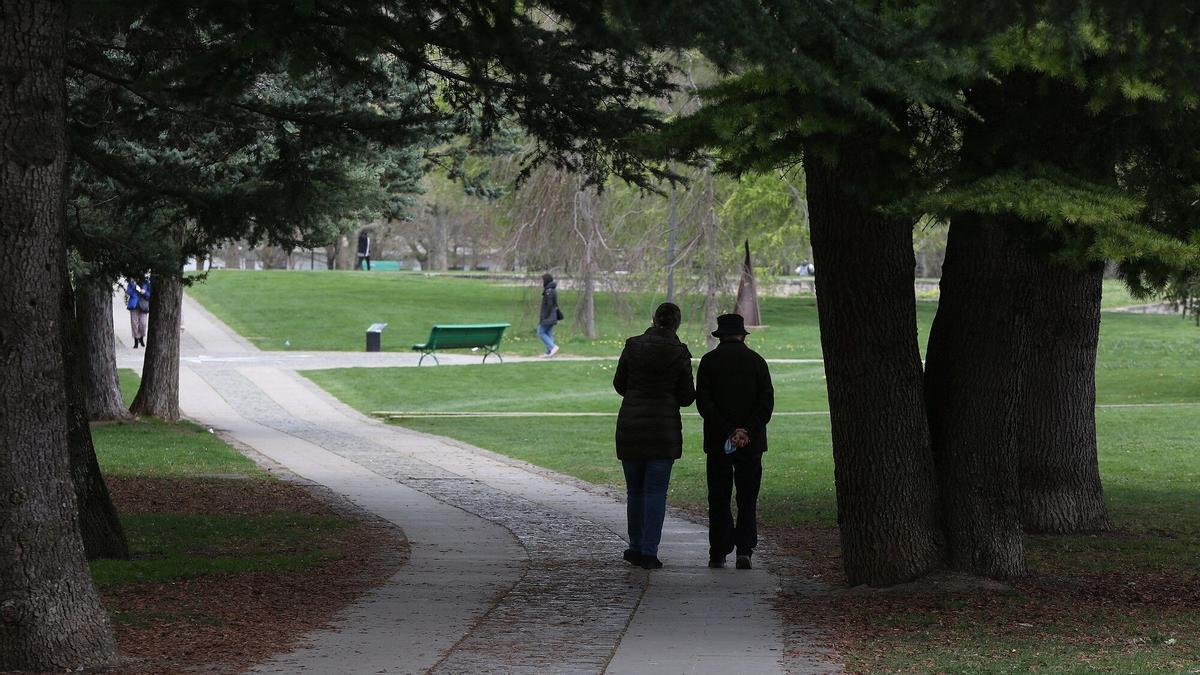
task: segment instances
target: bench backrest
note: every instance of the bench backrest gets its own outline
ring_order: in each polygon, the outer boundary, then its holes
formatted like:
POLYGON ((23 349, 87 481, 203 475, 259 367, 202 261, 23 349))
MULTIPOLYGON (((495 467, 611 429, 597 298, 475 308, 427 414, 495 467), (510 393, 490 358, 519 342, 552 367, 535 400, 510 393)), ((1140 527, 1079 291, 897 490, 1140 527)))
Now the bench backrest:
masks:
POLYGON ((437 349, 464 348, 473 347, 494 347, 499 344, 505 330, 511 324, 444 324, 436 325, 432 328, 427 344, 430 348, 437 349))

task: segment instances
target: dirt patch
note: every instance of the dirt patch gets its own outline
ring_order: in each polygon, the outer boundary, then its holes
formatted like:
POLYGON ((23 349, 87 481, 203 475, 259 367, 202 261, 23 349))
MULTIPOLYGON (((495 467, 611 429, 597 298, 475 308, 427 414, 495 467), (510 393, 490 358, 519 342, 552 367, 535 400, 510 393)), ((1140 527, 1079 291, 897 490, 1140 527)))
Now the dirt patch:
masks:
POLYGON ((913 582, 883 589, 845 587, 836 528, 788 528, 769 531, 777 553, 772 566, 781 575, 782 589, 778 604, 793 638, 788 649, 799 649, 813 642, 828 652, 831 668, 838 660, 850 672, 910 672, 1007 669, 1012 670, 1110 669, 1130 663, 1169 671, 1200 667, 1200 574, 1135 571, 1060 574, 1047 570, 1008 584, 950 572, 938 572, 913 582))
POLYGON ((330 558, 300 571, 219 574, 166 583, 134 583, 104 589, 103 600, 113 613, 119 649, 126 661, 119 670, 138 673, 231 672, 241 670, 293 645, 307 633, 327 624, 339 610, 396 573, 408 558, 407 544, 397 529, 311 488, 280 481, 225 479, 170 479, 112 478, 110 482, 116 504, 123 513, 194 513, 244 515, 289 512, 350 519, 347 527, 314 533, 315 541, 306 542, 306 549, 326 552, 330 558))
POLYGON ((142 478, 142 477, 108 477, 107 482, 114 501, 121 513, 201 513, 235 515, 249 515, 288 512, 310 515, 327 515, 333 513, 331 505, 321 496, 290 482, 253 477, 142 478))

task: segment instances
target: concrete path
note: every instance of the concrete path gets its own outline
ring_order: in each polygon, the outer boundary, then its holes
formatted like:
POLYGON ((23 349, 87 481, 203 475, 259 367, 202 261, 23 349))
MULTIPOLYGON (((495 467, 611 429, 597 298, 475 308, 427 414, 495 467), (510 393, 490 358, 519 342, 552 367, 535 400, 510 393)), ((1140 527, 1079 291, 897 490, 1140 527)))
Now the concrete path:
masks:
MULTIPOLYGON (((410 561, 396 576, 342 613, 332 626, 309 636, 304 646, 258 666, 260 672, 433 673, 773 673, 830 670, 827 662, 783 656, 783 626, 772 604, 778 585, 759 555, 755 571, 711 570, 706 567, 706 528, 676 515, 668 516, 660 555, 667 567, 648 573, 623 563, 624 504, 607 490, 455 441, 388 425, 349 409, 294 371, 303 367, 337 367, 350 355, 294 357, 260 352, 185 296, 180 385, 183 413, 262 453, 300 476, 324 485, 402 528, 411 545, 410 561)), ((118 308, 115 313, 121 365, 139 367, 141 352, 130 349, 127 313, 118 308)))

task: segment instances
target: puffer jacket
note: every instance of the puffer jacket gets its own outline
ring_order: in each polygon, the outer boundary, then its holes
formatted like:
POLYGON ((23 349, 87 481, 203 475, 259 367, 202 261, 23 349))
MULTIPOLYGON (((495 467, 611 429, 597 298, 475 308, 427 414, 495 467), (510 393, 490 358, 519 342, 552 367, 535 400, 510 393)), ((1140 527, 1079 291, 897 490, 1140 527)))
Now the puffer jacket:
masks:
POLYGON ((651 326, 644 334, 627 339, 619 360, 614 380, 614 388, 623 398, 616 424, 616 448, 618 458, 623 460, 678 459, 682 454, 682 426, 679 410, 692 404, 695 398, 690 352, 673 331, 651 326))
POLYGON ((553 326, 558 322, 558 318, 557 314, 558 310, 556 282, 552 281, 543 287, 543 291, 540 310, 540 324, 543 326, 553 326))

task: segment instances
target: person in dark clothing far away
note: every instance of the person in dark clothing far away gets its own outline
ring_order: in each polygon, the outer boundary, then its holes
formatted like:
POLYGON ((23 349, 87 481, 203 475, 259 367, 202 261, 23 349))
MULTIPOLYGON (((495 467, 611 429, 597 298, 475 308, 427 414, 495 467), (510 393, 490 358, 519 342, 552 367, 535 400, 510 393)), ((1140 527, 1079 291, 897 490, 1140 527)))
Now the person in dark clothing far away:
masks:
POLYGON ((559 352, 559 348, 555 343, 552 335, 554 327, 563 316, 558 306, 557 299, 556 283, 550 273, 543 273, 542 278, 543 286, 539 325, 536 333, 545 345, 546 350, 542 357, 547 358, 552 357, 559 352))
POLYGON ((356 269, 361 269, 364 264, 367 271, 371 270, 370 251, 371 240, 369 231, 365 229, 360 232, 357 247, 357 252, 356 269))
POLYGON ((736 548, 738 569, 751 569, 751 554, 757 544, 756 504, 762 478, 762 455, 767 449, 766 428, 773 411, 773 388, 766 361, 745 344, 746 332, 743 317, 735 313, 718 316, 718 329, 711 334, 720 339, 718 346, 702 358, 697 371, 696 396, 697 409, 703 420, 709 507, 709 567, 723 568, 726 556, 736 548), (735 485, 738 514, 735 525, 731 510, 730 501, 735 485))
POLYGON ((614 379, 614 388, 623 398, 616 424, 616 452, 622 464, 627 486, 627 517, 629 545, 623 556, 628 563, 648 569, 662 568, 662 564, 657 556, 665 514, 667 493, 673 462, 682 456, 682 427, 679 409, 692 404, 695 398, 690 351, 678 338, 676 332, 681 322, 681 310, 673 303, 664 303, 656 309, 652 326, 641 335, 628 338, 619 359, 614 379))

